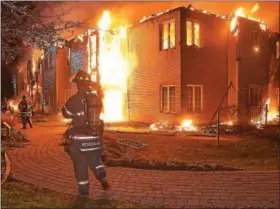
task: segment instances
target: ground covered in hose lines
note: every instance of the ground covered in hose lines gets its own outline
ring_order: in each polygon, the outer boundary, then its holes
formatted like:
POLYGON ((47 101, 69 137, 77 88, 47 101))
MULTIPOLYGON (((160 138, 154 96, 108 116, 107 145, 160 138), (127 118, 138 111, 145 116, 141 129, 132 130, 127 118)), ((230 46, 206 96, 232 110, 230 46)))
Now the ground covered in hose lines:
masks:
POLYGON ((75 196, 73 196, 55 192, 47 189, 43 189, 37 188, 32 185, 21 182, 15 180, 11 180, 2 185, 1 192, 1 207, 4 208, 74 208, 72 207, 83 208, 78 206, 82 205, 86 208, 163 208, 163 206, 151 205, 142 205, 135 203, 125 202, 121 202, 105 199, 107 198, 95 200, 88 199, 86 200, 77 201, 75 196))
POLYGON ((279 143, 276 139, 258 138, 250 136, 221 136, 219 146, 217 146, 217 141, 215 137, 174 136, 168 136, 148 133, 144 134, 120 133, 114 132, 105 132, 104 136, 106 161, 106 166, 120 166, 147 169, 172 170, 212 171, 219 170, 275 170, 279 170, 279 143), (145 143, 149 146, 140 149, 136 149, 126 146, 120 145, 117 139, 130 139, 145 143))

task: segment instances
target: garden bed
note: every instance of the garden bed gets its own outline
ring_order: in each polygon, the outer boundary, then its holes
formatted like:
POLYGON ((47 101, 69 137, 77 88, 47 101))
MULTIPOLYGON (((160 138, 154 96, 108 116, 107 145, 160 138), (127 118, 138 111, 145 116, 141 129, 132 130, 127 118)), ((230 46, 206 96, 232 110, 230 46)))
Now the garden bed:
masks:
POLYGON ((105 148, 105 155, 107 155, 106 164, 109 166, 121 166, 148 169, 173 170, 203 170, 207 171, 214 170, 279 170, 279 164, 278 160, 279 144, 277 140, 240 136, 221 136, 220 141, 220 146, 217 146, 216 138, 204 137, 180 136, 167 136, 152 134, 143 134, 115 133, 105 132, 104 138, 105 148), (125 138, 135 140, 147 144, 147 147, 137 149, 127 146, 123 146, 117 143, 120 138, 125 138))
POLYGON ((155 170, 169 170, 196 171, 235 171, 242 170, 237 168, 225 167, 226 166, 211 164, 213 165, 205 164, 194 164, 182 163, 174 161, 170 161, 164 162, 166 161, 143 160, 137 159, 125 158, 121 160, 119 160, 109 159, 106 163, 107 166, 112 167, 125 167, 142 169, 155 170))

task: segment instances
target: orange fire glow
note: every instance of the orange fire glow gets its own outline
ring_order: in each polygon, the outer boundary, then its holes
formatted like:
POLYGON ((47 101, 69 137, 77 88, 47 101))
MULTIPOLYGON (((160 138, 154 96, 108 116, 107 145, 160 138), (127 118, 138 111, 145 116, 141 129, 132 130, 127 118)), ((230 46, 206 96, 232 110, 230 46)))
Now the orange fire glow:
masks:
POLYGON ((197 129, 198 128, 193 125, 193 121, 191 120, 186 120, 188 119, 184 120, 183 120, 181 124, 181 128, 184 130, 192 131, 196 131, 197 129))
POLYGON ((230 121, 226 122, 226 125, 232 126, 233 125, 233 121, 230 121))
POLYGON ((270 97, 266 102, 266 104, 268 107, 267 121, 270 122, 278 119, 278 114, 277 110, 274 110, 270 107, 271 101, 270 97))
POLYGON ((252 14, 256 12, 256 10, 257 12, 259 8, 259 4, 257 2, 252 8, 250 12, 250 14, 252 14))
POLYGON ((18 111, 18 106, 16 104, 15 105, 13 101, 11 101, 10 100, 9 105, 14 111, 18 111))
POLYGON ((266 120, 266 116, 267 118, 267 122, 269 123, 274 122, 272 123, 279 121, 279 114, 277 110, 272 108, 271 107, 271 100, 272 99, 268 98, 265 104, 266 107, 267 105, 267 110, 265 107, 264 109, 260 115, 256 120, 251 120, 252 123, 258 125, 264 125, 264 124, 266 120), (266 114, 267 111, 267 116, 266 114))
MULTIPOLYGON (((104 11, 102 17, 98 23, 99 35, 99 53, 98 60, 99 64, 98 69, 100 76, 100 82, 104 92, 104 97, 103 101, 104 107, 104 113, 100 116, 103 120, 108 122, 123 121, 125 120, 125 106, 127 86, 127 81, 129 70, 129 66, 128 61, 124 54, 122 48, 126 43, 126 28, 122 27, 115 29, 111 29, 111 17, 109 11, 104 11)), ((90 66, 87 70, 92 73, 92 69, 96 68, 96 53, 88 53, 92 55, 89 58, 90 62, 90 66)), ((90 41, 91 49, 88 45, 88 51, 93 51, 96 46, 96 36, 91 36, 90 41)), ((95 80, 96 79, 96 75, 92 74, 92 79, 95 80)))
POLYGON ((230 28, 231 32, 235 31, 234 34, 234 36, 237 36, 238 34, 238 28, 237 30, 238 24, 238 18, 241 17, 249 19, 255 21, 259 22, 260 28, 261 30, 265 31, 267 30, 267 26, 264 22, 259 19, 252 16, 255 12, 257 12, 259 8, 259 4, 258 3, 254 5, 250 11, 250 14, 248 15, 246 15, 243 9, 244 8, 238 8, 236 12, 235 13, 234 17, 232 19, 230 24, 230 28))

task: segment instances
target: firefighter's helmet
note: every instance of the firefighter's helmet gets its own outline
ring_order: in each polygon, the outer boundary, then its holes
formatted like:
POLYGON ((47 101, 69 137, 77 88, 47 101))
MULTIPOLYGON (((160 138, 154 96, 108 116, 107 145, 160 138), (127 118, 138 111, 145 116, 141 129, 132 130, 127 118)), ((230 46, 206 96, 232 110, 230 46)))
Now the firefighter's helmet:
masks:
POLYGON ((73 82, 77 83, 92 84, 93 82, 91 80, 91 76, 86 72, 82 70, 80 70, 80 72, 79 70, 72 81, 73 82))

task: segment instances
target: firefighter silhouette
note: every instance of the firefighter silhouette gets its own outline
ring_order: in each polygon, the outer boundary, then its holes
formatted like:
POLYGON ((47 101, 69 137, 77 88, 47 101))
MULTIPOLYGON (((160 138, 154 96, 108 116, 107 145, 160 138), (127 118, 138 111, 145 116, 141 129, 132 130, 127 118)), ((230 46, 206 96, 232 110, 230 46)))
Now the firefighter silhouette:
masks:
POLYGON ((26 129, 27 122, 29 125, 31 129, 32 127, 31 118, 32 114, 32 110, 30 109, 30 105, 27 103, 30 103, 26 100, 26 96, 24 95, 23 95, 21 100, 18 106, 19 111, 20 109, 21 115, 21 119, 23 127, 23 129, 26 129))
POLYGON ((65 148, 65 152, 69 153, 73 162, 74 170, 78 185, 78 191, 79 195, 86 196, 89 194, 89 187, 88 166, 94 172, 95 176, 100 182, 104 190, 108 190, 109 186, 106 179, 106 172, 101 158, 102 152, 102 140, 104 123, 99 118, 102 108, 102 101, 98 94, 98 83, 92 82, 89 75, 84 71, 79 71, 73 80, 77 85, 78 92, 71 97, 62 108, 63 117, 72 119, 71 124, 65 133, 65 137, 68 142, 65 148))

